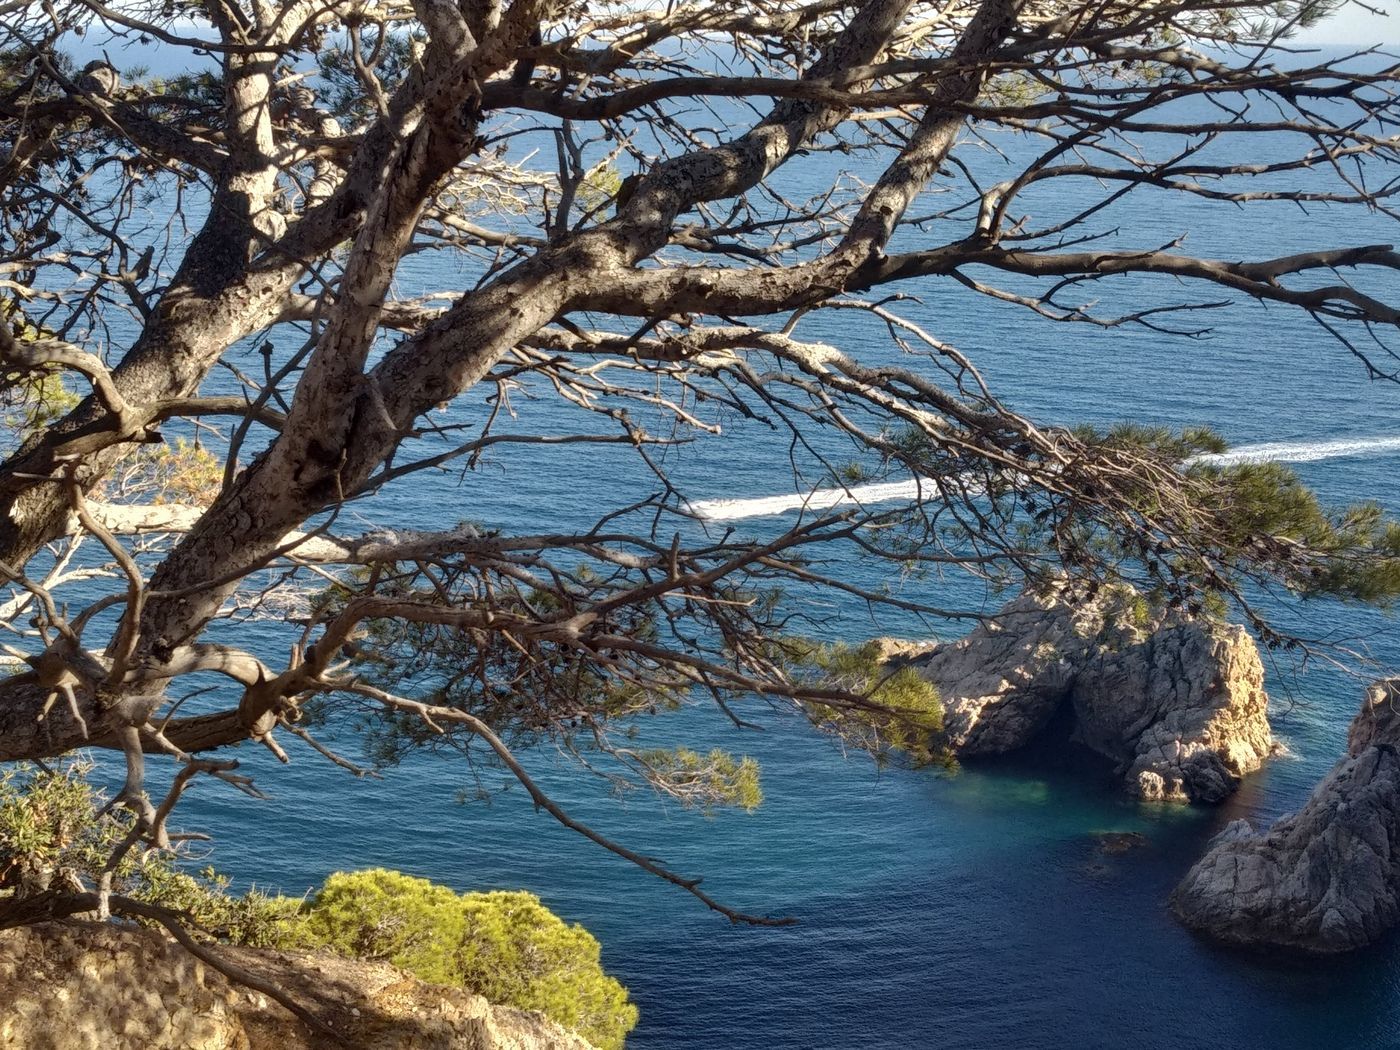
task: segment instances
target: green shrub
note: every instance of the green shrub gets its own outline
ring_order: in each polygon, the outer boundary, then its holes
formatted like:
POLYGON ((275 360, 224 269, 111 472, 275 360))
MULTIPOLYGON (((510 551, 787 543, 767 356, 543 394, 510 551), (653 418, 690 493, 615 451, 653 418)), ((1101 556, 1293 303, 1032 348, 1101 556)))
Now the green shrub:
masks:
POLYGON ((357 872, 331 874, 311 901, 306 923, 307 933, 316 943, 346 956, 389 961, 414 973, 423 980, 443 984, 460 984, 460 969, 455 959, 466 929, 459 896, 447 887, 381 868, 357 872))
POLYGON ((90 883, 100 871, 106 857, 125 832, 125 826, 115 820, 101 821, 96 814, 104 801, 85 780, 90 765, 76 762, 54 773, 21 763, 0 772, 0 889, 16 889, 25 893, 44 885, 59 869, 67 869, 90 883))
MULTIPOLYGON (((112 874, 115 892, 179 912, 194 928, 228 943, 266 948, 324 948, 350 957, 393 962, 429 982, 465 987, 495 1003, 540 1011, 605 1050, 620 1048, 639 1017, 625 987, 602 970, 599 942, 581 926, 564 923, 529 892, 458 893, 423 879, 381 869, 331 875, 309 902, 252 890, 239 896, 229 892, 229 879, 211 867, 189 871, 173 853, 136 846, 112 874)), ((62 870, 90 889, 95 887, 110 853, 132 827, 127 811, 113 807, 89 784, 90 763, 76 762, 54 772, 18 764, 0 773, 0 898, 39 890, 62 870)))
MULTIPOLYGON (((0 773, 0 897, 9 894, 27 895, 45 887, 60 871, 90 891, 98 886, 109 856, 132 828, 132 816, 123 808, 109 808, 105 796, 90 784, 91 762, 76 761, 52 771, 19 763, 0 773)), ((209 866, 193 873, 183 868, 178 855, 138 845, 129 850, 111 875, 114 893, 179 912, 188 923, 220 939, 255 947, 297 947, 305 941, 300 931, 302 900, 267 895, 255 888, 238 897, 228 893, 229 879, 209 866)))
POLYGON ((791 668, 814 685, 840 689, 865 697, 873 706, 867 707, 806 703, 806 713, 818 727, 836 734, 849 744, 868 750, 880 761, 897 755, 917 765, 940 764, 951 767, 952 757, 940 740, 944 710, 937 689, 912 666, 891 665, 879 639, 856 646, 839 642, 824 644, 796 638, 781 642, 783 654, 791 668))
POLYGON ((209 866, 193 873, 177 868, 168 855, 150 852, 142 855, 143 872, 140 898, 182 913, 197 927, 222 941, 255 948, 293 949, 313 946, 304 929, 304 901, 299 898, 268 894, 254 887, 240 896, 229 893, 230 878, 209 866))
POLYGON ((457 893, 429 881, 382 869, 331 875, 310 903, 304 930, 313 942, 346 955, 392 961, 428 981, 462 986, 494 1002, 543 1012, 559 1023, 573 1029, 602 1050, 620 1048, 639 1015, 624 986, 603 972, 598 941, 579 925, 569 925, 550 912, 534 895, 522 892, 457 893))
POLYGON ((593 1042, 601 1050, 622 1047, 626 1034, 637 1024, 638 1010, 628 999, 627 989, 601 968, 599 941, 580 925, 564 923, 529 892, 468 893, 462 899, 467 922, 461 957, 462 983, 491 1000, 543 1012, 593 1042))
POLYGON ((714 748, 706 756, 684 746, 666 749, 646 749, 635 753, 637 760, 645 770, 646 779, 658 789, 689 807, 698 807, 708 813, 718 806, 735 806, 749 812, 756 810, 762 802, 760 771, 757 761, 747 755, 737 758, 722 749, 714 748))

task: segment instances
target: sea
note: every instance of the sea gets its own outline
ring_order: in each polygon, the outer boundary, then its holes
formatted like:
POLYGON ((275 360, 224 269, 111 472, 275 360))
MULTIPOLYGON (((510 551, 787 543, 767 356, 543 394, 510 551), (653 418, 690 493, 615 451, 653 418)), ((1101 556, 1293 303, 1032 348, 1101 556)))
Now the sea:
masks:
MULTIPOLYGON (((642 1017, 628 1044, 638 1050, 876 1048, 1075 1050, 1218 1048, 1400 1048, 1400 941, 1393 937, 1345 959, 1309 960, 1220 949, 1189 934, 1168 914, 1167 896, 1217 832, 1235 818, 1265 824, 1298 807, 1339 756, 1368 678, 1400 665, 1400 636, 1389 614, 1330 601, 1263 601, 1285 623, 1365 654, 1346 668, 1266 654, 1272 723, 1286 749, 1219 808, 1134 803, 1110 775, 1048 746, 996 763, 947 771, 881 766, 783 715, 763 715, 763 730, 739 730, 706 705, 656 719, 647 738, 727 749, 759 760, 765 801, 755 812, 693 812, 638 791, 621 797, 547 746, 526 753, 525 764, 576 818, 685 875, 703 876, 705 891, 737 909, 798 920, 782 928, 735 926, 688 895, 558 826, 500 771, 482 773, 490 798, 474 799, 477 777, 453 757, 419 758, 384 771, 382 779, 356 779, 297 745, 286 767, 250 746, 240 754, 270 799, 257 803, 217 783, 201 783, 181 806, 184 827, 213 835, 207 859, 244 885, 301 895, 333 871, 384 865, 466 890, 527 889, 601 940, 603 966, 627 985, 642 1017), (1106 852, 1103 835, 1140 834, 1136 849, 1106 852)), ((1362 362, 1304 313, 1172 280, 1126 277, 1065 293, 1109 316, 1135 306, 1233 298, 1234 306, 1179 317, 1197 336, 1052 321, 941 279, 908 283, 893 308, 968 354, 1007 405, 1042 423, 1210 425, 1241 455, 1286 461, 1330 504, 1372 499, 1400 513, 1400 385, 1369 378, 1362 362)), ((628 449, 503 445, 477 465, 409 478, 354 506, 342 525, 430 527, 470 520, 495 529, 535 532, 588 526, 613 505, 657 491, 657 481, 628 449)), ((1400 224, 1381 211, 1263 201, 1241 207, 1146 191, 1118 202, 1089 220, 1110 247, 1164 247, 1228 260, 1400 240, 1400 224)), ((704 408, 721 432, 665 452, 665 465, 714 531, 763 536, 793 524, 810 492, 832 484, 810 459, 793 463, 788 436, 760 421, 704 408)), ((955 637, 964 629, 827 595, 806 597, 813 632, 832 639, 955 637)), ((859 311, 836 311, 804 319, 796 334, 830 343, 864 361, 928 362, 893 346, 883 322, 859 311)), ((777 178, 782 193, 801 200, 851 176, 873 178, 880 158, 816 153, 777 178)), ((409 258, 399 276, 402 294, 470 287, 472 265, 426 254, 409 258)), ((523 433, 567 433, 580 422, 543 388, 514 395, 512 427, 523 433)), ((1053 180, 1028 192, 1019 208, 1039 224, 1072 214, 1104 187, 1053 180)), ((1006 178, 1042 145, 1008 134, 960 148, 978 174, 1006 178)), ((909 596, 993 610, 1008 597, 955 576, 900 582, 909 596)), ((1298 141, 1258 135, 1222 138, 1201 156, 1265 162, 1298 148, 1298 141)), ((883 586, 894 570, 849 552, 832 551, 832 568, 855 582, 883 586)), ((966 190, 950 171, 915 207, 936 212, 966 190)), ((282 624, 254 623, 239 630, 266 651, 286 653, 282 624)), ((441 418, 480 425, 485 392, 472 391, 441 418)), ((841 461, 857 456, 834 432, 814 431, 815 448, 841 461)), ((1400 300, 1400 275, 1354 275, 1372 292, 1400 300)), ((1335 187, 1324 164, 1275 184, 1335 187)), ((907 236, 903 244, 937 243, 956 228, 951 219, 907 236)), ((884 481, 907 499, 907 478, 884 481)))

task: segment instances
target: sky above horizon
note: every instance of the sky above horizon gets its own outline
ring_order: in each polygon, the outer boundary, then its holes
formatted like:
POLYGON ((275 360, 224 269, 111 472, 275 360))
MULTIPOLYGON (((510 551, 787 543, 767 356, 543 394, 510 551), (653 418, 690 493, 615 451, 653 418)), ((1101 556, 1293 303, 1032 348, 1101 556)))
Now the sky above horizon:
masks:
POLYGON ((1400 0, 1367 0, 1368 6, 1377 9, 1373 12, 1351 3, 1315 28, 1298 34, 1294 42, 1321 45, 1400 45, 1400 0))
MULTIPOLYGON (((1390 50, 1400 48, 1400 0, 1354 0, 1312 29, 1302 31, 1284 43, 1293 47, 1369 47, 1382 46, 1390 50)), ((125 59, 110 53, 111 59, 121 66, 142 64, 161 76, 190 67, 190 55, 182 49, 170 49, 158 44, 141 46, 129 41, 115 46, 125 59)), ((80 64, 90 58, 110 54, 106 49, 114 45, 92 33, 88 38, 70 42, 71 53, 80 64)))

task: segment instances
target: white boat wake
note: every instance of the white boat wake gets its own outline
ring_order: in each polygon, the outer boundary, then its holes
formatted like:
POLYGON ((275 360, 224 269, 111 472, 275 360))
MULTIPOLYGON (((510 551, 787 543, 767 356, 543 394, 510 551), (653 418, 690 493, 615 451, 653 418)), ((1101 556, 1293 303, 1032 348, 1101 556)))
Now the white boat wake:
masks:
MULTIPOLYGON (((701 518, 713 521, 728 521, 777 515, 798 510, 819 511, 847 505, 867 505, 896 502, 912 502, 924 495, 931 498, 938 492, 935 483, 926 479, 911 478, 901 481, 857 485, 846 488, 819 489, 806 493, 751 498, 702 500, 691 504, 690 509, 701 518)), ((1225 466, 1261 462, 1304 463, 1369 454, 1400 452, 1400 435, 1325 441, 1275 442, 1244 445, 1220 454, 1204 454, 1190 461, 1225 466)))
POLYGON ((1241 446, 1221 454, 1208 454, 1195 457, 1194 461, 1224 465, 1264 462, 1302 463, 1367 454, 1400 451, 1400 436, 1355 438, 1318 442, 1297 442, 1263 443, 1241 446))

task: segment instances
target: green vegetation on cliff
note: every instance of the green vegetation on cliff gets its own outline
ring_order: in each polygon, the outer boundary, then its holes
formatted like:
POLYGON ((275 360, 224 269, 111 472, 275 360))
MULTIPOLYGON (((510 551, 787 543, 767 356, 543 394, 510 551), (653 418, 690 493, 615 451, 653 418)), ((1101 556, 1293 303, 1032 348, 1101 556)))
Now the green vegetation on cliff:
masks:
MULTIPOLYGON (((135 850, 112 874, 112 892, 180 913, 189 925, 213 939, 250 947, 331 951, 352 958, 391 962, 427 982, 463 987, 497 1004, 540 1011, 603 1050, 618 1050, 639 1018, 625 987, 601 968, 599 942, 579 924, 567 924, 528 892, 457 892, 424 879, 382 869, 332 874, 307 900, 269 895, 254 888, 241 895, 231 893, 229 880, 212 868, 187 872, 168 850, 135 850)), ((71 873, 87 883, 100 883, 104 861, 130 829, 131 816, 125 810, 112 808, 89 784, 86 765, 76 763, 57 771, 19 766, 0 775, 0 895, 39 890, 71 873)))

